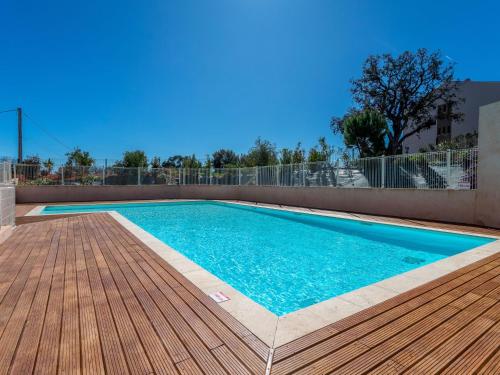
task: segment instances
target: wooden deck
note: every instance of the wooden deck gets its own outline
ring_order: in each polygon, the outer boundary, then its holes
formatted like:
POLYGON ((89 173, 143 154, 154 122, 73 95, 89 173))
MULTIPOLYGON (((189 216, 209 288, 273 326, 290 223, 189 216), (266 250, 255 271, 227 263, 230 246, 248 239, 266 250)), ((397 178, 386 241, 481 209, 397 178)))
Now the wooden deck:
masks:
POLYGON ((397 374, 401 373, 420 374, 452 373, 459 374, 500 374, 500 253, 488 258, 368 309, 337 322, 276 349, 273 358, 272 374, 324 374, 328 373, 351 374, 397 374))
MULTIPOLYGON (((20 225, 7 241, 0 245, 0 374, 59 373, 114 373, 265 374, 269 348, 236 320, 107 214, 91 214, 20 225)), ((330 325, 273 350, 271 374, 380 373, 461 373, 500 373, 500 253, 330 325)))
POLYGON ((80 373, 94 374, 107 372, 117 374, 183 373, 190 374, 264 373, 269 350, 242 325, 124 229, 107 214, 94 214, 22 225, 0 248, 0 373, 28 374, 80 373))

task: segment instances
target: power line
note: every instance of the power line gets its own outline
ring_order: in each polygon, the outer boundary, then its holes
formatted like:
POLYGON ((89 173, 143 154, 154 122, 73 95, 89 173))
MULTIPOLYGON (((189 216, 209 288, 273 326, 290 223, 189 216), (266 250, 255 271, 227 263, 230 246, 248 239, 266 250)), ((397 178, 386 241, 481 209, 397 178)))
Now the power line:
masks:
POLYGON ((17 111, 17 109, 7 109, 9 110, 4 110, 0 111, 0 113, 13 112, 17 111))
POLYGON ((30 120, 33 124, 45 133, 45 134, 64 147, 69 150, 71 150, 71 147, 68 146, 53 135, 45 129, 38 123, 29 115, 25 112, 24 111, 24 116, 30 120))

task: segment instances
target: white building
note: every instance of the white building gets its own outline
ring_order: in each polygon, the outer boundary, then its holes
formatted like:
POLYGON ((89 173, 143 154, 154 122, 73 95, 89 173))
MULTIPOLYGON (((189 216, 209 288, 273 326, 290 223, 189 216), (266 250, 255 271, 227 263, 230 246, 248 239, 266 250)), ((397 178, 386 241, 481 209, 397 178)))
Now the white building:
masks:
POLYGON ((438 106, 435 125, 430 128, 410 137, 403 142, 403 152, 408 153, 414 153, 423 148, 429 148, 429 145, 435 146, 436 144, 454 139, 458 136, 477 133, 478 129, 479 111, 479 107, 485 105, 500 101, 500 82, 483 82, 466 80, 458 84, 458 96, 466 100, 457 107, 458 111, 464 114, 463 122, 452 122, 446 117, 447 109, 446 104, 438 106))

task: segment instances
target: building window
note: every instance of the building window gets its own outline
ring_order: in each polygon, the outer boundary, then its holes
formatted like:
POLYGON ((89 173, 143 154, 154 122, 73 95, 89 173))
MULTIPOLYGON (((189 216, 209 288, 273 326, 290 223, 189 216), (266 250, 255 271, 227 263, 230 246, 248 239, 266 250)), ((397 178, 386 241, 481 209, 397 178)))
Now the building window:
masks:
POLYGON ((447 104, 442 104, 437 106, 437 118, 440 119, 448 119, 450 116, 451 109, 451 105, 447 104))

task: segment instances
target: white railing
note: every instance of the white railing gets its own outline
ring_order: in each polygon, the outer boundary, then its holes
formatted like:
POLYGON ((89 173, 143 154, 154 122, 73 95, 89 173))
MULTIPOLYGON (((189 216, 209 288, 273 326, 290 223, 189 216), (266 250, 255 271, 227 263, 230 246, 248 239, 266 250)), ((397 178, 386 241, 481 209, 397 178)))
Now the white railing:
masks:
POLYGON ((379 188, 434 189, 472 190, 477 188, 478 149, 454 150, 426 153, 355 159, 340 159, 330 162, 322 162, 235 168, 201 168, 197 169, 183 168, 128 168, 95 166, 89 167, 53 166, 49 167, 19 164, 12 167, 12 176, 18 185, 150 185, 164 184, 169 185, 243 185, 266 186, 299 187, 379 188))

